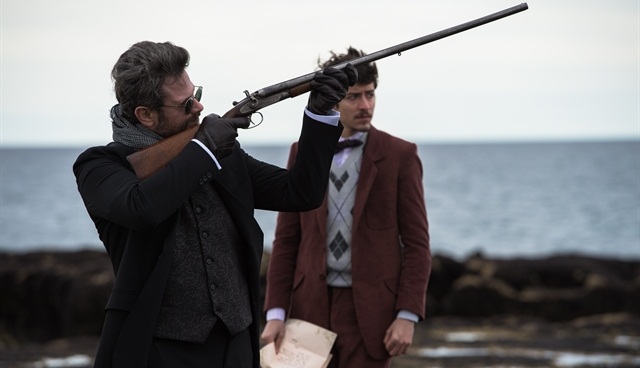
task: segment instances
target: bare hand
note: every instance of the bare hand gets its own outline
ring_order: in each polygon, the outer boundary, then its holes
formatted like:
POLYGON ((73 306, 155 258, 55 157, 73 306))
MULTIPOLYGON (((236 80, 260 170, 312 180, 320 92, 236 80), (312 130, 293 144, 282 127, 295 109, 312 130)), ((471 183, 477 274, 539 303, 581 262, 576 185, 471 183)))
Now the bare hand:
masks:
POLYGON ((414 332, 415 322, 400 318, 396 318, 387 330, 383 342, 387 351, 392 357, 406 354, 407 349, 412 343, 414 332))
POLYGON ((271 320, 266 323, 264 330, 261 335, 262 340, 267 344, 274 342, 276 354, 278 354, 281 344, 284 338, 285 332, 286 330, 284 321, 278 320, 271 320))

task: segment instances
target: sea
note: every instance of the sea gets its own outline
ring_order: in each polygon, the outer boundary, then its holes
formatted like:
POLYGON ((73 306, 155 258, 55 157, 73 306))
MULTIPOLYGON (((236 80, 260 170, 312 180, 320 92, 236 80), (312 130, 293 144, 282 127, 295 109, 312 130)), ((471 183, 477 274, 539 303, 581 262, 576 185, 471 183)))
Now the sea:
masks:
MULTIPOLYGON (((462 260, 475 255, 498 258, 537 258, 570 254, 629 260, 640 260, 640 140, 615 141, 463 143, 424 143, 419 145, 419 153, 423 166, 423 180, 430 231, 432 253, 462 260)), ((0 251, 19 253, 45 250, 49 251, 102 250, 102 246, 77 191, 71 165, 85 147, 63 148, 0 148, 0 251)), ((285 166, 289 145, 276 146, 243 146, 247 152, 260 160, 285 166)), ((270 250, 273 239, 276 213, 258 210, 255 215, 265 234, 265 249, 270 250)))

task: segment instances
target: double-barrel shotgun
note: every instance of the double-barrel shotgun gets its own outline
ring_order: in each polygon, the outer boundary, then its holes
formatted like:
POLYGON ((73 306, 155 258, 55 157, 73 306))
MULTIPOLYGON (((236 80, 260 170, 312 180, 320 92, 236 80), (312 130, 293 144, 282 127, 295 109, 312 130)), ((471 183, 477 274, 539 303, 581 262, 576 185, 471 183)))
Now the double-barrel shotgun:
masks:
MULTIPOLYGON (((240 101, 233 103, 234 107, 224 114, 225 118, 250 116, 256 113, 261 109, 286 99, 296 97, 311 90, 311 82, 316 72, 308 74, 269 86, 258 90, 252 93, 245 91, 246 97, 240 101)), ((178 155, 194 136, 199 126, 197 125, 182 132, 166 138, 155 144, 131 154, 127 158, 138 178, 142 179, 146 178, 167 165, 170 161, 178 155)), ((355 66, 372 62, 396 54, 400 55, 404 51, 483 25, 523 11, 529 8, 525 2, 516 6, 434 33, 381 50, 334 66, 339 69, 344 68, 347 62, 355 66)))

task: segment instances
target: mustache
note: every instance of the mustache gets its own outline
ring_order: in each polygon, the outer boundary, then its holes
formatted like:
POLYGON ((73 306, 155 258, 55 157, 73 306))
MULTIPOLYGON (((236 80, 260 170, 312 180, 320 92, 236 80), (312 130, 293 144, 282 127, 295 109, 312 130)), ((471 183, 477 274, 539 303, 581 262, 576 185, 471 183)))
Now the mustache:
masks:
POLYGON ((372 116, 372 114, 366 112, 362 112, 358 114, 356 114, 355 118, 361 119, 362 118, 371 118, 372 116))

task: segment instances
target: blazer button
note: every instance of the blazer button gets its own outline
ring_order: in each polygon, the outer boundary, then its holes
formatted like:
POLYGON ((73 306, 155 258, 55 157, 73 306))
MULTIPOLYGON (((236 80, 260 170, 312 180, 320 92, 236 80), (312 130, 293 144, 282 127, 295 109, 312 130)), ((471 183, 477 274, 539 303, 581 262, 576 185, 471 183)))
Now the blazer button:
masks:
POLYGON ((326 276, 324 274, 320 274, 322 275, 319 275, 319 279, 322 281, 325 281, 326 280, 326 276))

